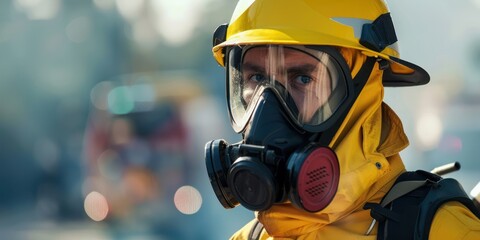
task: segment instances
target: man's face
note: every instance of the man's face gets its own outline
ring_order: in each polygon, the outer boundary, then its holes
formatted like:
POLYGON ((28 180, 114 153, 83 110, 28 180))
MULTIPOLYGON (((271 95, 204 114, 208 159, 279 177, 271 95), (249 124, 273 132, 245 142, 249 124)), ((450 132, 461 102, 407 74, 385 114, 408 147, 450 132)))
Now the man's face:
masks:
POLYGON ((256 89, 261 85, 269 84, 273 86, 278 86, 278 84, 290 94, 294 101, 298 110, 298 117, 299 121, 308 123, 320 107, 326 103, 332 91, 332 81, 330 72, 324 63, 329 59, 318 59, 305 52, 290 48, 255 47, 248 50, 245 54, 241 65, 242 73, 243 89, 242 96, 245 102, 250 102, 256 89))
POLYGON ((233 127, 236 132, 241 132, 252 118, 254 110, 264 91, 269 90, 276 94, 280 104, 280 110, 284 112, 294 124, 301 128, 316 131, 327 125, 321 125, 331 118, 334 113, 341 105, 348 95, 347 88, 346 74, 349 69, 341 66, 342 57, 334 47, 318 46, 288 45, 248 45, 229 48, 227 63, 228 69, 227 76, 229 109, 233 127))

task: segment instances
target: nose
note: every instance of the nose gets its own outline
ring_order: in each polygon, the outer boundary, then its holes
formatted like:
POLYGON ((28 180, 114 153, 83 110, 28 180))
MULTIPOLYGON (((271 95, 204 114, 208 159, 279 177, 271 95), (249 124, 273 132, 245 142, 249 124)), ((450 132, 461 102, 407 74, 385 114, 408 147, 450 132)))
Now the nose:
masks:
POLYGON ((273 82, 273 87, 280 93, 284 96, 287 94, 287 89, 285 85, 285 81, 275 79, 273 82))

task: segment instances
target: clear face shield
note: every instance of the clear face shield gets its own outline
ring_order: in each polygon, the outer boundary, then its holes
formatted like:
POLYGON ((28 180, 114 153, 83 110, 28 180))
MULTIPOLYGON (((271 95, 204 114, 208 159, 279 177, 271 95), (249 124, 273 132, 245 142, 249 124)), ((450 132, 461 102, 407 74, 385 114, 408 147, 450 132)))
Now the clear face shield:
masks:
POLYGON ((240 132, 245 128, 262 93, 266 89, 271 89, 280 101, 284 111, 289 117, 291 121, 299 127, 310 132, 317 132, 324 131, 334 115, 351 93, 351 87, 346 73, 350 74, 348 68, 337 59, 342 57, 335 48, 327 47, 310 47, 298 45, 256 45, 254 46, 237 46, 228 50, 227 60, 228 76, 228 102, 233 127, 236 132, 240 132))

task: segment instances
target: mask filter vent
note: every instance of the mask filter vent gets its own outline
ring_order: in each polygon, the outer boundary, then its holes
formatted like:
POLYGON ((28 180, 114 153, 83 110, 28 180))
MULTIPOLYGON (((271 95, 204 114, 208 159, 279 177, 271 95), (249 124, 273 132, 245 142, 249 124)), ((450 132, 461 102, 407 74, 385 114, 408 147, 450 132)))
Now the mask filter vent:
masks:
POLYGON ((330 148, 310 145, 307 150, 300 154, 294 154, 289 161, 293 173, 290 177, 293 189, 292 190, 297 192, 297 194, 291 193, 291 197, 293 203, 310 212, 317 212, 325 208, 333 199, 336 193, 338 187, 340 171, 339 170, 339 164, 336 155, 330 148))
POLYGON ((315 197, 319 195, 323 195, 327 189, 329 184, 328 176, 329 176, 325 166, 321 167, 311 171, 306 174, 309 179, 306 183, 307 186, 310 186, 304 191, 310 195, 310 197, 315 197))

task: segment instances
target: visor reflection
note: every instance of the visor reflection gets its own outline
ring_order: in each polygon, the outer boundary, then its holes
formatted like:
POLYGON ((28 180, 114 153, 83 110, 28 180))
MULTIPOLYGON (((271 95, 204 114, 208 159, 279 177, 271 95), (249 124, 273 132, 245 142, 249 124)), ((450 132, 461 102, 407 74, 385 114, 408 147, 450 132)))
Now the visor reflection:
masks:
POLYGON ((338 96, 332 99, 333 92, 342 99, 346 94, 345 83, 339 83, 341 69, 339 69, 330 55, 326 53, 300 46, 285 46, 274 45, 270 46, 249 46, 232 50, 229 55, 229 101, 231 113, 236 124, 244 125, 258 96, 266 88, 274 89, 292 119, 300 125, 306 124, 311 125, 316 125, 320 124, 330 117, 339 104, 338 96))
POLYGON ((328 69, 322 61, 328 63, 328 56, 324 55, 321 61, 308 54, 291 48, 275 47, 254 47, 247 51, 243 58, 242 67, 243 97, 245 102, 249 105, 251 97, 258 85, 271 86, 278 89, 279 84, 281 86, 280 90, 286 89, 280 92, 286 100, 286 94, 290 94, 293 99, 298 110, 298 120, 303 123, 310 123, 314 114, 320 107, 324 105, 331 93, 331 84, 332 80, 328 69))

